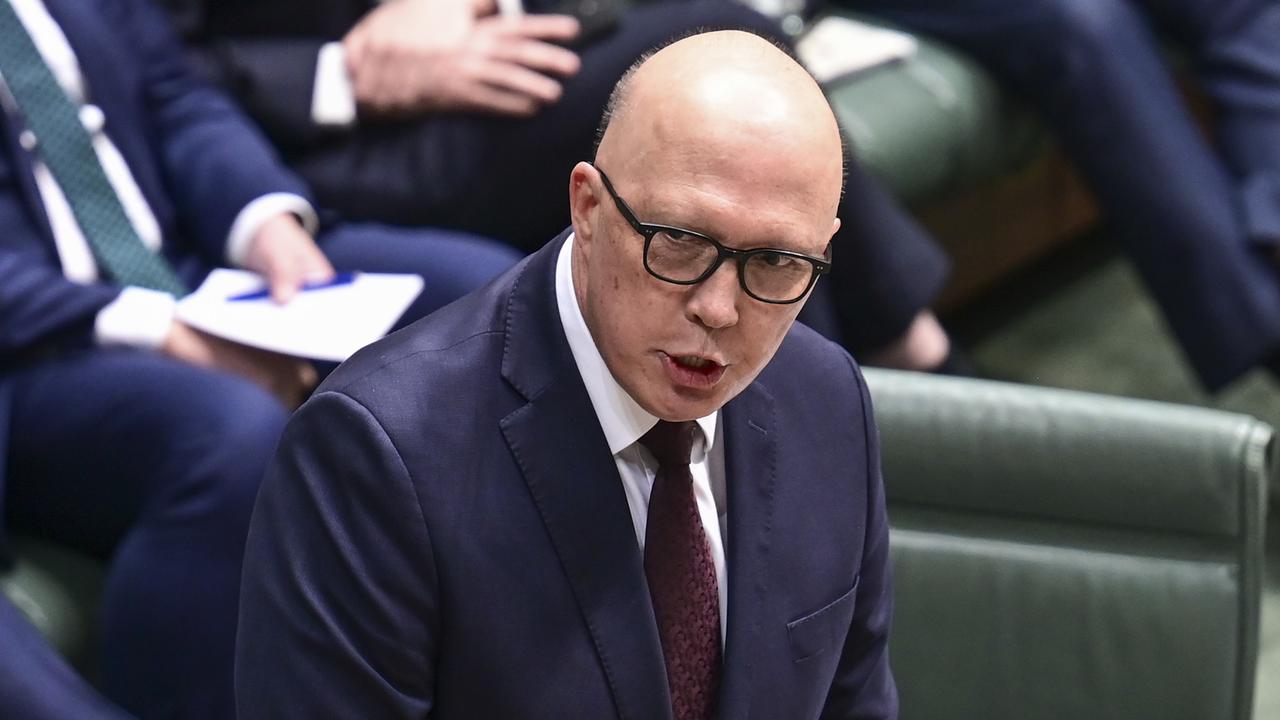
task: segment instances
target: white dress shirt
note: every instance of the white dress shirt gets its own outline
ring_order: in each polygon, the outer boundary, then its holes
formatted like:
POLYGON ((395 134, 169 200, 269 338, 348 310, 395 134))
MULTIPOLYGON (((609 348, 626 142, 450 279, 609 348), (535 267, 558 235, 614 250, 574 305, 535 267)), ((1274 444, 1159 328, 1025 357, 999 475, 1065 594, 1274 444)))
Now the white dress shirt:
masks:
MULTIPOLYGON (((80 105, 80 120, 92 138, 93 146, 107 178, 118 195, 126 215, 144 245, 154 252, 159 252, 163 233, 122 155, 104 131, 105 117, 99 107, 85 103, 87 98, 83 75, 71 45, 41 0, 8 0, 60 85, 74 103, 80 105)), ((95 316, 95 339, 99 344, 157 348, 163 343, 173 318, 177 301, 167 293, 139 287, 126 287, 117 298, 95 316)), ((51 227, 64 275, 74 282, 89 284, 99 280, 99 271, 91 249, 57 181, 38 153, 32 155, 35 181, 51 227)), ((227 239, 227 257, 233 264, 241 265, 255 234, 268 219, 286 212, 293 212, 313 231, 317 224, 315 212, 304 198, 288 193, 274 193, 255 199, 238 214, 227 239)), ((0 76, 0 104, 5 112, 19 113, 14 101, 0 76)), ((28 129, 19 134, 19 143, 28 151, 38 150, 38 138, 28 129)))
MULTIPOLYGON (((556 266, 556 295, 560 318, 575 361, 618 469, 641 552, 645 544, 648 503, 658 465, 656 459, 637 441, 659 421, 638 405, 614 379, 598 350, 582 315, 574 288, 572 269, 572 249, 575 238, 571 234, 561 249, 556 266)), ((722 429, 718 411, 695 421, 701 432, 696 435, 690 465, 695 497, 715 567, 718 586, 722 644, 727 630, 727 590, 726 557, 727 537, 725 480, 722 429)))

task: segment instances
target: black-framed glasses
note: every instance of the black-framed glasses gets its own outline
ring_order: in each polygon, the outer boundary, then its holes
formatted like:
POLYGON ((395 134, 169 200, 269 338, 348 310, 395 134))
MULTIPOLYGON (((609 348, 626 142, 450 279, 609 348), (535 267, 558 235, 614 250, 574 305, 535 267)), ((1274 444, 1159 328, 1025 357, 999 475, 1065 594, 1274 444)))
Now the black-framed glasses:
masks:
POLYGON ((676 227, 639 221, 629 206, 618 194, 606 174, 597 167, 597 171, 621 215, 637 233, 644 237, 644 267, 655 278, 678 285, 693 285, 701 282, 713 274, 727 257, 737 262, 739 285, 752 298, 769 304, 790 304, 802 299, 819 277, 830 270, 830 260, 787 250, 771 248, 757 248, 742 250, 728 247, 702 233, 676 227))

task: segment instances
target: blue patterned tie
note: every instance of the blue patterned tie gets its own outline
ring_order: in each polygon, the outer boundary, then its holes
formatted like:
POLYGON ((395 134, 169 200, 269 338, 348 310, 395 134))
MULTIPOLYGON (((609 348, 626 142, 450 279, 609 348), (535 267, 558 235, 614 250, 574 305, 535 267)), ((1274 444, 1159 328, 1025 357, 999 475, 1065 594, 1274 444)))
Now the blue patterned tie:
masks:
POLYGON ((46 64, 8 0, 0 0, 0 74, 38 143, 37 150, 65 195, 78 224, 89 243, 100 269, 121 284, 151 288, 180 296, 187 290, 167 262, 144 245, 126 214, 119 198, 107 178, 92 144, 92 139, 81 123, 77 107, 68 97, 46 64))

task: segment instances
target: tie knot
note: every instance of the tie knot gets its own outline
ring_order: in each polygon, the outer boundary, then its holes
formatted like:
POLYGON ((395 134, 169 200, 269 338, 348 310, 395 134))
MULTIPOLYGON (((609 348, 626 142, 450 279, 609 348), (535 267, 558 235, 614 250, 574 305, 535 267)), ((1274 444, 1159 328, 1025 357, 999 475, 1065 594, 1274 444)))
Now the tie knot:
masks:
POLYGON ((673 422, 661 420, 638 441, 651 452, 658 461, 660 468, 673 467, 685 467, 689 465, 691 452, 696 434, 697 427, 695 421, 673 422))

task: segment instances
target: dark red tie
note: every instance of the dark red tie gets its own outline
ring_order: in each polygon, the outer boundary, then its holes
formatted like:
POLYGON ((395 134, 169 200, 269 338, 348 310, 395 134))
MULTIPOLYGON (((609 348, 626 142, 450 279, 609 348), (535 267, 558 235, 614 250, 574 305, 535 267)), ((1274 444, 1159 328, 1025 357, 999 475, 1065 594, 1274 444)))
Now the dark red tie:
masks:
POLYGON ((696 503, 689 466, 690 454, 697 427, 694 422, 673 423, 661 421, 639 441, 654 455, 659 464, 648 507, 644 561, 645 570, 664 655, 675 720, 709 720, 714 716, 719 684, 721 657, 719 598, 715 567, 696 503))

